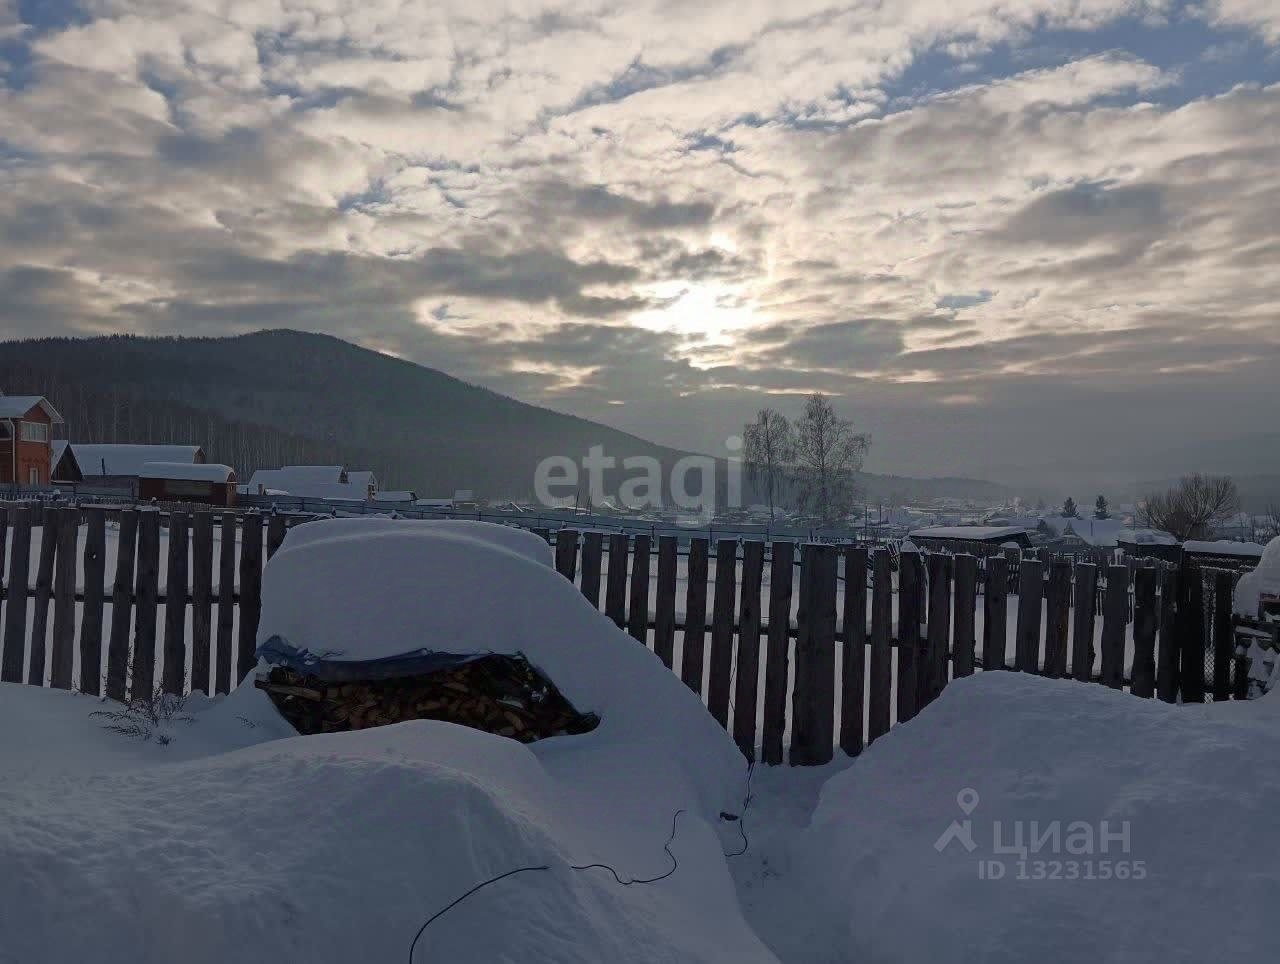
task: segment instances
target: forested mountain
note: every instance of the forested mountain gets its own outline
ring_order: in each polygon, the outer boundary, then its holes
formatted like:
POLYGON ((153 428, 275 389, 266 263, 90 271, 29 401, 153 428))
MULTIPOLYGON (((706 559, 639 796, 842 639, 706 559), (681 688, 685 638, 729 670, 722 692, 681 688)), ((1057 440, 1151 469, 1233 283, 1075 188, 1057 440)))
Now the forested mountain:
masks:
MULTIPOLYGON (((359 347, 330 336, 277 329, 227 338, 109 336, 83 339, 42 339, 0 343, 0 389, 9 394, 46 394, 67 420, 66 437, 80 442, 178 442, 204 445, 211 461, 227 461, 246 479, 254 469, 292 463, 340 464, 374 470, 384 488, 411 488, 424 496, 448 495, 463 487, 489 498, 530 498, 537 464, 547 456, 564 455, 579 463, 594 444, 616 459, 640 455, 656 457, 666 470, 685 454, 587 420, 526 404, 422 366, 359 347)), ((973 480, 924 480, 866 475, 870 498, 997 495, 1002 487, 973 480)), ((615 492, 626 474, 619 470, 606 477, 606 491, 615 492)))

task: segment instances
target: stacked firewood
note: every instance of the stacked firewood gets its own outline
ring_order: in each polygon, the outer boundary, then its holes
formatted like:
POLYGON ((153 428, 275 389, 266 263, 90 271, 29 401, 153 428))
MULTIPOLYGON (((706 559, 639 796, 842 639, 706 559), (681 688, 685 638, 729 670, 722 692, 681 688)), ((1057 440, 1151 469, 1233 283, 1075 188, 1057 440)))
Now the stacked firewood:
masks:
POLYGON ((273 667, 265 677, 256 679, 254 685, 266 692, 278 709, 301 735, 363 729, 417 719, 431 719, 460 724, 528 743, 551 736, 589 732, 600 722, 594 713, 579 713, 551 682, 522 657, 495 654, 431 673, 376 680, 331 682, 281 666, 273 667))

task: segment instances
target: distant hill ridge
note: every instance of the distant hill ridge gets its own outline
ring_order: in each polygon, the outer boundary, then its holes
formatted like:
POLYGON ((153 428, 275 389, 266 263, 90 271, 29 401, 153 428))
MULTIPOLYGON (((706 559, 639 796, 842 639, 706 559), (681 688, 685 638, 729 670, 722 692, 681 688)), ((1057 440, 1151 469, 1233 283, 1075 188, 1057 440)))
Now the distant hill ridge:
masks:
MULTIPOLYGON (((594 422, 515 400, 426 367, 354 345, 332 336, 288 330, 268 330, 223 338, 111 336, 0 342, 0 390, 47 394, 66 418, 68 437, 81 442, 190 442, 204 445, 210 459, 230 463, 246 478, 254 469, 290 463, 339 463, 373 470, 386 488, 411 488, 423 496, 447 495, 463 487, 489 498, 530 498, 537 464, 548 455, 564 455, 579 461, 594 444, 617 458, 650 455, 668 469, 686 453, 594 422)), ((998 498, 1008 491, 992 483, 967 479, 929 480, 865 474, 868 498, 927 498, 945 494, 973 498, 998 498)), ((624 473, 606 474, 606 490, 616 492, 624 473)))

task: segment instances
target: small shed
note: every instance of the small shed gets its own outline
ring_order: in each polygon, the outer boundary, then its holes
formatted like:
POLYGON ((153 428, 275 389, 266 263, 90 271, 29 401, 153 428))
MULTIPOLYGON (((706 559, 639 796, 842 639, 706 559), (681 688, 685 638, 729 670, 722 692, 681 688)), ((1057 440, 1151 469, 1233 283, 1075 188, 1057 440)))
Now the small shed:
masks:
POLYGON ((1185 556, 1199 565, 1206 567, 1239 570, 1251 570, 1258 566, 1266 548, 1258 543, 1226 540, 1206 541, 1188 540, 1182 547, 1185 556))
POLYGON ((1175 536, 1163 531, 1143 528, 1121 530, 1116 537, 1117 546, 1129 557, 1155 559, 1177 564, 1182 560, 1182 545, 1175 536))
POLYGON ((234 506, 236 501, 236 475, 231 467, 221 464, 203 464, 148 462, 143 465, 139 474, 139 497, 143 500, 202 503, 227 507, 234 506))
POLYGON ((54 440, 51 444, 51 469, 50 476, 53 483, 70 483, 74 484, 83 482, 83 475, 73 449, 67 440, 54 440))

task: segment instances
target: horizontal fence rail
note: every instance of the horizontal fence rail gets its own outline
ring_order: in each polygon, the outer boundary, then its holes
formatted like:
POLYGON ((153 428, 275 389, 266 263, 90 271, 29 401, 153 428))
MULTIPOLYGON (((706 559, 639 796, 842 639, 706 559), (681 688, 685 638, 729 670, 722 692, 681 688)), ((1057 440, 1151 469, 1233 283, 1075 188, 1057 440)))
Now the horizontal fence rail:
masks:
MULTIPOLYGON (((551 544, 555 568, 594 606, 653 653, 702 699, 749 759, 822 765, 838 747, 850 756, 925 708, 955 679, 980 671, 1013 670, 1098 683, 1146 698, 1192 702, 1246 697, 1248 666, 1236 648, 1232 598, 1237 572, 1132 562, 1107 565, 1005 551, 987 556, 904 551, 871 545, 703 538, 531 527, 551 544)), ((119 700, 136 693, 228 693, 254 667, 264 565, 283 543, 288 529, 315 516, 234 511, 21 504, 0 513, 0 681, 74 689, 119 700)))

